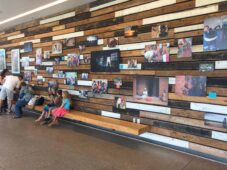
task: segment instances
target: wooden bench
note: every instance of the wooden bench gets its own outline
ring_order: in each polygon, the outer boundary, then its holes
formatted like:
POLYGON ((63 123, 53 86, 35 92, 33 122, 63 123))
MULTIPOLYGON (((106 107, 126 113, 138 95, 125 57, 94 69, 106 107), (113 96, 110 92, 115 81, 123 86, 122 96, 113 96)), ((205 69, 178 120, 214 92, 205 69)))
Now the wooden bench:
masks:
MULTIPOLYGON (((84 112, 73 110, 72 110, 63 117, 72 120, 80 121, 81 122, 86 123, 97 126, 109 129, 112 129, 117 131, 126 133, 134 135, 138 135, 147 131, 149 127, 146 125, 138 124, 122 120, 111 118, 84 112)), ((36 106, 35 105, 34 110, 42 112, 41 111, 43 110, 43 106, 36 106)), ((32 109, 32 107, 30 106, 28 106, 25 108, 32 109)))

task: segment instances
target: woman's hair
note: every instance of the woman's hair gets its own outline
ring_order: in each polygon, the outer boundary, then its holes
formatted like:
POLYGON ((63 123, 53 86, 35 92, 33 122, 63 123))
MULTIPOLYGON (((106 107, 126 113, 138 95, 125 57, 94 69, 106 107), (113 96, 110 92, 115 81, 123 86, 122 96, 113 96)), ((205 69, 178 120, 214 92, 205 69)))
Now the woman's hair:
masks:
POLYGON ((64 91, 62 92, 65 96, 66 99, 67 97, 70 101, 71 99, 70 95, 68 91, 64 91))
POLYGON ((62 96, 62 90, 58 90, 57 93, 58 95, 62 96))
POLYGON ((21 86, 26 86, 27 84, 25 82, 21 82, 21 86))
POLYGON ((1 77, 5 77, 6 75, 9 71, 8 69, 4 69, 1 73, 0 75, 1 77))

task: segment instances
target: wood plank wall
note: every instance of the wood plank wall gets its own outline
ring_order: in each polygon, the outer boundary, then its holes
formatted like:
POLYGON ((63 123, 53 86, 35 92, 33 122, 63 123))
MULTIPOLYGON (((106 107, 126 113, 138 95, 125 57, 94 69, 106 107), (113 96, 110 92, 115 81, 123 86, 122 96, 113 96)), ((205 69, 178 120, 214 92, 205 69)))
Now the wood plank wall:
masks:
MULTIPOLYGON (((139 118, 142 124, 150 125, 150 131, 140 136, 150 139, 190 149, 204 153, 227 159, 227 129, 222 127, 222 124, 213 122, 205 122, 204 116, 205 112, 212 112, 222 114, 227 114, 227 67, 220 69, 216 69, 212 72, 201 73, 198 69, 199 63, 216 63, 220 61, 224 63, 227 58, 226 51, 216 52, 203 52, 203 42, 202 38, 203 28, 203 22, 206 17, 227 15, 227 0, 129 0, 99 0, 76 8, 69 12, 19 25, 7 30, 0 32, 0 48, 7 49, 7 65, 10 70, 11 62, 10 50, 18 48, 21 49, 21 57, 28 56, 35 59, 35 52, 36 48, 42 48, 43 50, 51 50, 52 43, 56 41, 63 41, 65 38, 76 37, 77 46, 85 41, 88 35, 97 35, 99 39, 99 45, 87 47, 82 53, 82 55, 90 54, 92 51, 103 50, 107 45, 107 38, 118 37, 121 54, 121 63, 127 63, 127 60, 133 57, 137 59, 139 63, 143 63, 143 48, 145 43, 154 41, 158 42, 170 42, 171 46, 171 63, 158 63, 142 70, 122 70, 118 73, 94 73, 90 72, 90 65, 82 63, 79 67, 73 68, 66 67, 66 63, 62 62, 60 66, 54 66, 55 73, 60 70, 66 71, 71 70, 76 70, 79 74, 79 81, 81 72, 89 72, 89 80, 101 78, 108 79, 109 83, 108 94, 102 95, 90 95, 88 100, 80 99, 75 96, 75 103, 76 109, 100 115, 105 111, 111 112, 119 114, 120 119, 132 122, 134 117, 139 118), (169 89, 170 89, 168 107, 143 104, 133 102, 132 97, 132 80, 135 75, 145 75, 164 76, 170 78, 169 89), (174 77, 179 74, 192 75, 205 75, 208 77, 207 86, 207 92, 214 91, 218 94, 218 99, 210 99, 206 97, 180 97, 174 94, 174 77), (193 37, 193 54, 192 58, 182 58, 180 59, 176 57, 177 49, 176 39, 188 37, 193 37), (169 36, 161 39, 152 39, 150 35, 151 26, 160 23, 167 24, 169 28, 169 36), (127 105, 128 109, 124 111, 114 109, 114 96, 127 95, 127 105), (138 26, 138 36, 131 38, 125 38, 123 34, 125 26, 138 26), (119 90, 114 88, 112 80, 116 77, 121 77, 123 80, 123 87, 119 90), (33 42, 33 52, 27 53, 23 53, 23 44, 26 42, 33 42)), ((73 94, 77 94, 78 90, 85 89, 91 90, 91 82, 81 81, 78 86, 73 87, 64 85, 64 80, 55 78, 47 74, 45 70, 46 66, 37 66, 34 62, 30 62, 30 66, 35 66, 38 70, 38 75, 42 75, 47 79, 43 86, 36 85, 36 76, 33 76, 31 83, 35 84, 37 94, 47 95, 47 82, 52 79, 57 79, 62 89, 67 89, 73 94)), ((64 48, 62 56, 74 52, 79 53, 78 48, 64 48)), ((51 55, 52 60, 57 55, 51 55)))

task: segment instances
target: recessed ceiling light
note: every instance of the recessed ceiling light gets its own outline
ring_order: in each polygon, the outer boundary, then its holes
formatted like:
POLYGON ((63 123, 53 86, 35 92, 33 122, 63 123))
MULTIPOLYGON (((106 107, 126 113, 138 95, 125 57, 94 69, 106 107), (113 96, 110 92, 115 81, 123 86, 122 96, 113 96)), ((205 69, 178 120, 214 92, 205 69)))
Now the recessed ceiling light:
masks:
POLYGON ((53 2, 39 7, 29 11, 23 13, 7 19, 2 21, 0 21, 0 25, 6 23, 17 19, 23 17, 34 13, 40 11, 51 7, 67 1, 69 0, 57 0, 53 2))

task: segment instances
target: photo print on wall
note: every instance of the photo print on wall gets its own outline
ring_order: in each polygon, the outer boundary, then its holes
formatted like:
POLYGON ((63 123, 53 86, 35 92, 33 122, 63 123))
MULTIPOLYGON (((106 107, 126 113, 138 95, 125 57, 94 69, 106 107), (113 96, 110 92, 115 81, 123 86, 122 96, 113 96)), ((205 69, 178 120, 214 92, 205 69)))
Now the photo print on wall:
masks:
POLYGON ((56 89, 58 86, 58 82, 55 80, 52 80, 48 81, 48 88, 52 88, 56 89))
POLYGON ((169 52, 170 50, 170 44, 168 43, 164 43, 166 44, 162 44, 146 45, 145 47, 145 51, 144 56, 145 62, 151 63, 154 62, 169 62, 170 58, 169 52))
POLYGON ((185 58, 192 57, 192 38, 185 38, 181 39, 178 39, 178 50, 177 57, 180 58, 185 58))
POLYGON ((70 67, 79 66, 80 62, 80 55, 79 55, 75 53, 71 54, 68 54, 67 57, 67 65, 70 67))
POLYGON ((32 72, 30 71, 24 71, 24 78, 23 76, 24 80, 25 81, 31 81, 32 79, 32 72))
POLYGON ((91 59, 91 55, 87 54, 85 55, 83 55, 83 60, 84 64, 90 64, 91 59))
POLYGON ((152 26, 151 31, 151 38, 163 38, 168 36, 168 26, 166 25, 154 25, 156 26, 152 26))
POLYGON ((165 106, 168 105, 168 78, 161 77, 147 76, 137 76, 133 81, 133 97, 136 102, 146 103, 150 104, 165 105, 165 106))
POLYGON ((6 53, 5 49, 0 49, 0 71, 4 70, 6 67, 6 53))
POLYGON ((19 74, 20 72, 20 50, 18 49, 15 49, 11 50, 11 57, 12 69, 12 73, 15 74, 19 74))
POLYGON ((60 42, 54 42, 52 45, 52 54, 61 54, 62 52, 62 43, 60 42))
POLYGON ((86 90, 79 90, 79 96, 77 97, 84 99, 88 98, 88 92, 90 91, 86 90))
POLYGON ((54 68, 52 67, 46 67, 46 73, 50 75, 54 73, 54 68))
POLYGON ((115 77, 114 80, 114 84, 118 90, 122 85, 122 79, 119 77, 115 77))
POLYGON ((67 47, 75 47, 76 43, 76 39, 74 38, 67 38, 69 39, 65 39, 63 42, 63 45, 67 47))
POLYGON ((214 71, 214 64, 209 64, 211 63, 207 64, 200 64, 199 67, 199 71, 202 72, 210 72, 214 71))
POLYGON ((31 42, 26 42, 28 43, 24 43, 24 52, 32 52, 33 50, 33 43, 31 42))
POLYGON ((89 46, 91 45, 92 46, 96 46, 98 43, 98 37, 94 35, 89 36, 87 37, 87 41, 89 46))
POLYGON ((21 66, 24 67, 29 67, 30 57, 22 57, 21 60, 21 66))
POLYGON ((97 79, 93 79, 92 82, 92 90, 93 94, 105 94, 107 93, 108 81, 109 80, 97 79))
POLYGON ((204 23, 203 42, 203 50, 206 51, 227 50, 227 15, 224 16, 212 17, 205 19, 204 23))
POLYGON ((44 57, 44 59, 50 59, 50 53, 52 52, 48 51, 44 51, 43 55, 44 57))
POLYGON ((133 37, 137 36, 138 32, 138 26, 128 26, 124 28, 124 37, 128 38, 129 37, 133 37))
POLYGON ((88 73, 82 73, 81 75, 81 79, 84 80, 88 80, 88 73))
POLYGON ((95 51, 91 52, 91 71, 94 72, 119 72, 119 63, 120 53, 119 49, 114 49, 116 50, 97 51, 95 51))
POLYGON ((206 85, 207 77, 205 76, 191 76, 179 75, 181 76, 176 76, 176 79, 175 92, 177 95, 186 96, 206 96, 206 85))
POLYGON ((107 41, 107 45, 109 48, 113 48, 117 46, 118 44, 118 38, 114 38, 116 37, 112 38, 108 38, 107 41))
POLYGON ((44 77, 42 76, 37 76, 37 84, 39 85, 43 85, 44 81, 44 77))
POLYGON ((37 50, 36 48, 36 65, 41 65, 42 63, 42 48, 38 48, 37 50))
POLYGON ((66 85, 77 85, 77 72, 67 72, 65 73, 66 77, 66 85))
POLYGON ((116 108, 121 109, 126 109, 126 97, 124 96, 120 96, 122 97, 115 97, 115 99, 114 104, 116 108))

